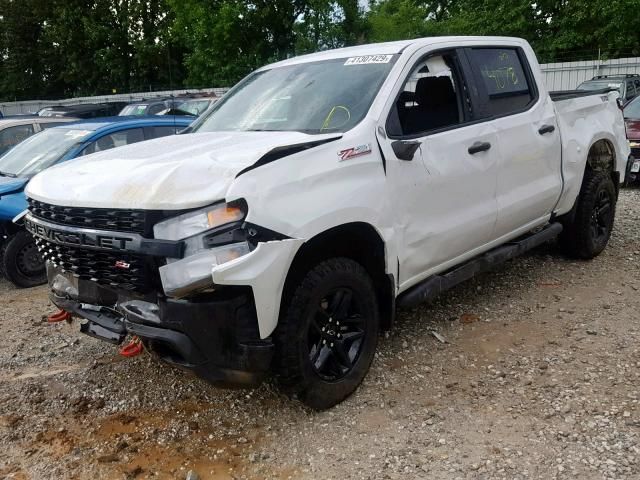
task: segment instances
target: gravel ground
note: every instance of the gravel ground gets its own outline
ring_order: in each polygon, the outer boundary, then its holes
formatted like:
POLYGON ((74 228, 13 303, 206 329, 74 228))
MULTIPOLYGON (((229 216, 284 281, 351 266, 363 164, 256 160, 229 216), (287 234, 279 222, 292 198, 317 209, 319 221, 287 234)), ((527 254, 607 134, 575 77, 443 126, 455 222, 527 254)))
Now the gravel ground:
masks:
POLYGON ((621 193, 616 228, 608 250, 592 262, 566 261, 551 244, 450 291, 433 304, 400 313, 394 329, 380 339, 379 352, 369 375, 354 396, 328 412, 314 413, 280 395, 270 383, 252 391, 220 391, 186 374, 156 363, 148 354, 131 359, 120 358, 113 347, 78 333, 78 324, 48 325, 42 318, 55 310, 46 299, 46 288, 16 291, 0 279, 0 321, 5 330, 0 342, 0 478, 20 479, 110 479, 167 478, 233 479, 252 478, 473 479, 640 478, 640 350, 638 344, 640 332, 640 190, 628 190, 621 193))

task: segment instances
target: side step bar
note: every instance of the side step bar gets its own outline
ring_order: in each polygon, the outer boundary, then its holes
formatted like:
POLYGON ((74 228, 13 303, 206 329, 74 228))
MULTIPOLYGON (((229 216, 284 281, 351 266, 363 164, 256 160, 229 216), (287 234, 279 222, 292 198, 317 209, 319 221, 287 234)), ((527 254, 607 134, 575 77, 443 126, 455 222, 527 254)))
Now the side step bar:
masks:
POLYGON ((497 265, 511 259, 556 237, 562 232, 563 228, 560 223, 552 223, 540 231, 523 238, 507 243, 487 252, 464 263, 443 274, 430 277, 401 294, 397 301, 398 305, 405 308, 411 308, 434 298, 443 292, 462 282, 471 278, 477 274, 491 269, 497 265))

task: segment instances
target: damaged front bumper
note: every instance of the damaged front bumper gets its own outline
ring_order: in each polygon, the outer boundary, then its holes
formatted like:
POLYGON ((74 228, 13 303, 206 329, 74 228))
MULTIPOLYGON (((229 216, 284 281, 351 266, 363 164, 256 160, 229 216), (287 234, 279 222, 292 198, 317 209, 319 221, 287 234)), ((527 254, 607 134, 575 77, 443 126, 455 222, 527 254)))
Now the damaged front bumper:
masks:
POLYGON ((179 368, 187 370, 214 384, 222 386, 252 386, 261 382, 269 372, 274 348, 270 339, 260 339, 255 306, 250 287, 225 287, 215 291, 185 300, 161 298, 128 298, 87 280, 79 280, 55 267, 48 265, 48 272, 52 288, 50 297, 54 304, 78 317, 82 318, 81 331, 91 336, 116 344, 122 343, 127 334, 137 335, 148 348, 164 361, 179 368))

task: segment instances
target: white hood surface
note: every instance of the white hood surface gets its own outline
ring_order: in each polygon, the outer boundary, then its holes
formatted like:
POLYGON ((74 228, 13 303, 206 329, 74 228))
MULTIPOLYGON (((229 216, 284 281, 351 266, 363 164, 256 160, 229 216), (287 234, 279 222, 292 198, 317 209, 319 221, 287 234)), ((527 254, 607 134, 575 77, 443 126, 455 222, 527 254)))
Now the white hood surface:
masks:
POLYGON ((56 205, 75 207, 139 209, 154 210, 178 210, 205 206, 224 198, 229 187, 239 172, 255 163, 272 149, 339 137, 335 134, 310 135, 297 132, 215 132, 171 136, 118 148, 60 164, 37 175, 29 183, 26 190, 27 195, 36 200, 56 205))

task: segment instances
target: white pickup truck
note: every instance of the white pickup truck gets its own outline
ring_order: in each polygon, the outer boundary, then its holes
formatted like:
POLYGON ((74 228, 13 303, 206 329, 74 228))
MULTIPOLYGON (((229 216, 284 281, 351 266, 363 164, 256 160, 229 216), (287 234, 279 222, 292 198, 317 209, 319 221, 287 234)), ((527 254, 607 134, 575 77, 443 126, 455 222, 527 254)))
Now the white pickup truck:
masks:
POLYGON ((312 408, 328 408, 351 394, 364 378, 373 360, 380 330, 391 327, 397 306, 414 306, 485 269, 555 237, 567 253, 587 260, 604 250, 612 230, 618 190, 630 154, 621 113, 614 92, 547 92, 532 48, 522 39, 494 37, 437 37, 325 51, 264 66, 241 81, 185 133, 93 155, 39 173, 27 186, 30 208, 24 220, 47 261, 51 300, 81 320, 81 331, 116 344, 133 334, 161 359, 218 384, 253 385, 272 372, 283 387, 312 408))

